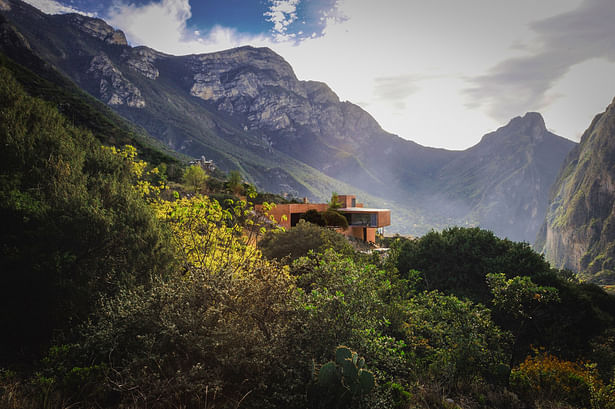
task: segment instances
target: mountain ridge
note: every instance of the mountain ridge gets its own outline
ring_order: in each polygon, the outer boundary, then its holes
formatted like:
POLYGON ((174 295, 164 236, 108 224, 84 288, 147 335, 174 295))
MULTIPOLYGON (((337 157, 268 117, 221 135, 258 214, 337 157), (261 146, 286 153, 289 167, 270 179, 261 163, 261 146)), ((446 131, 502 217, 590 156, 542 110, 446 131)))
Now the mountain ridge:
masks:
MULTIPOLYGON (((505 186, 500 183, 485 184, 485 178, 471 178, 470 183, 459 176, 474 150, 456 151, 426 147, 384 131, 373 117, 359 106, 342 100, 323 82, 298 80, 289 63, 270 49, 246 46, 214 53, 173 56, 145 47, 132 47, 123 43, 118 30, 85 16, 62 15, 50 16, 40 12, 31 12, 31 8, 18 0, 3 0, 13 11, 2 11, 43 60, 56 67, 92 95, 100 99, 121 115, 173 149, 186 155, 213 159, 224 170, 239 169, 250 182, 265 190, 309 197, 316 200, 326 199, 338 180, 345 190, 380 197, 379 204, 400 209, 399 231, 416 235, 455 224, 464 225, 484 225, 500 235, 533 242, 536 234, 534 225, 511 229, 510 225, 524 224, 525 203, 515 202, 516 209, 508 210, 510 198, 520 193, 518 189, 489 194, 487 190, 505 186), (508 211, 515 219, 508 225, 489 224, 489 214, 501 209, 508 211), (86 23, 88 30, 76 27, 86 23)), ((549 142, 556 147, 545 152, 529 151, 524 159, 520 154, 510 162, 509 173, 516 172, 533 162, 553 164, 564 159, 562 151, 571 147, 570 142, 558 137, 549 142)), ((546 199, 536 192, 529 199, 539 214, 546 206, 546 199)), ((540 175, 540 189, 549 190, 549 176, 540 175)), ((528 150, 519 141, 515 151, 528 150)), ((510 176, 500 172, 499 177, 503 183, 510 176)), ((532 172, 544 172, 540 167, 531 167, 532 172)))

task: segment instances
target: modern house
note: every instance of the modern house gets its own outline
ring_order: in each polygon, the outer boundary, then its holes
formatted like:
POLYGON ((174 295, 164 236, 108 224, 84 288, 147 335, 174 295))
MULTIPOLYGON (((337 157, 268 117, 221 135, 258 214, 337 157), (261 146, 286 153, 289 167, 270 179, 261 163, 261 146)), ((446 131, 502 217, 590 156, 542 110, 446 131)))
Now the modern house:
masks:
MULTIPOLYGON (((376 230, 390 225, 391 219, 390 209, 364 208, 362 203, 357 203, 355 195, 339 195, 338 200, 342 205, 337 211, 345 216, 348 222, 349 228, 344 230, 338 229, 340 233, 368 242, 375 242, 376 230)), ((304 203, 292 204, 278 204, 265 215, 272 216, 278 224, 287 229, 296 225, 304 214, 309 210, 315 210, 319 212, 323 212, 327 210, 329 206, 327 203, 309 203, 304 198, 304 203)), ((262 205, 255 205, 257 211, 263 211, 262 205)))

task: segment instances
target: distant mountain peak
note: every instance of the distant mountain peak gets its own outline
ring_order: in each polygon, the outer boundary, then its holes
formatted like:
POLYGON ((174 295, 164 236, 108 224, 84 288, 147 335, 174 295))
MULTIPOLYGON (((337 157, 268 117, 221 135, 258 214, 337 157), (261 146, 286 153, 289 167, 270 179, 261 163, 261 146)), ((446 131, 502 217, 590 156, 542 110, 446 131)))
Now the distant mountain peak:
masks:
POLYGON ((504 128, 509 128, 513 129, 518 132, 526 133, 527 134, 533 136, 540 134, 547 130, 546 127, 545 122, 541 114, 537 112, 528 112, 523 116, 519 116, 512 119, 504 128))

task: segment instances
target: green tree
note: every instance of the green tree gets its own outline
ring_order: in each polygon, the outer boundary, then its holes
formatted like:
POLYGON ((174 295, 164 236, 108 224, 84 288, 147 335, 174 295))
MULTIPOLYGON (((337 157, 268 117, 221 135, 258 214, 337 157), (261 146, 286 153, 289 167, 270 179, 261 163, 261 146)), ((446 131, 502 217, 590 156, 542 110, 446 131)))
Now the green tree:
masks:
POLYGON ((411 299, 408 309, 408 321, 406 327, 406 341, 418 365, 418 371, 449 385, 455 385, 458 381, 471 382, 477 377, 493 383, 506 383, 509 371, 509 355, 508 348, 510 340, 509 335, 498 327, 492 320, 490 311, 481 305, 433 291, 420 294, 411 299))
POLYGON ((203 170, 201 166, 197 165, 192 165, 187 168, 184 172, 183 177, 183 182, 196 193, 201 192, 208 178, 207 173, 203 170))
POLYGON ((323 217, 323 214, 314 209, 310 209, 301 215, 301 219, 313 224, 323 227, 327 224, 326 223, 323 217))
POLYGON ((415 240, 398 240, 393 244, 392 259, 402 276, 414 269, 423 273, 423 288, 427 290, 438 290, 461 297, 468 297, 476 302, 488 303, 491 299, 491 292, 486 282, 486 274, 491 273, 505 273, 508 277, 519 276, 531 276, 537 273, 550 271, 550 266, 541 255, 533 251, 527 243, 518 243, 496 237, 492 232, 478 228, 463 228, 455 227, 439 232, 433 231, 415 240))
POLYGON ((326 226, 339 227, 343 229, 347 229, 349 225, 348 221, 344 215, 335 210, 330 209, 322 213, 322 216, 325 222, 326 226))
POLYGON ((339 199, 339 195, 333 191, 327 210, 322 213, 322 217, 324 221, 326 226, 339 227, 343 229, 348 229, 348 221, 345 216, 338 211, 343 205, 339 199))
POLYGON ((338 193, 336 192, 332 192, 331 198, 328 204, 328 209, 331 210, 336 210, 342 207, 343 204, 340 202, 338 193))
POLYGON ((334 231, 300 220, 296 226, 286 231, 268 232, 259 243, 259 247, 265 256, 269 258, 281 260, 287 257, 291 261, 307 255, 310 250, 317 252, 323 252, 327 249, 332 249, 339 253, 350 254, 354 252, 353 248, 344 236, 334 231))
POLYGON ((241 174, 238 170, 233 170, 229 172, 227 179, 227 183, 228 189, 236 195, 240 195, 243 190, 243 186, 241 174))
MULTIPOLYGON (((303 369, 306 384, 309 377, 309 364, 303 360, 299 366, 289 352, 294 330, 290 332, 290 324, 299 321, 293 318, 297 311, 299 293, 295 291, 294 279, 286 269, 261 257, 249 237, 252 229, 260 227, 244 200, 225 210, 215 201, 198 195, 194 198, 156 203, 157 214, 168 225, 173 235, 173 241, 180 250, 181 268, 166 279, 157 278, 151 287, 126 289, 114 297, 105 301, 85 330, 84 356, 95 357, 98 363, 114 370, 109 372, 105 381, 108 391, 119 395, 121 402, 132 406, 157 408, 180 407, 260 408, 288 407, 281 396, 288 396, 289 384, 297 381, 287 371, 303 369)), ((293 396, 297 407, 301 406, 301 396, 293 396)))
POLYGON ((493 304, 495 311, 501 315, 500 321, 504 323, 506 328, 508 328, 512 331, 514 338, 511 360, 511 365, 518 360, 523 358, 525 352, 525 348, 520 349, 518 343, 524 331, 524 327, 533 320, 540 309, 544 308, 545 304, 553 302, 559 302, 558 292, 555 288, 537 285, 527 276, 520 277, 518 276, 509 279, 502 273, 496 274, 487 274, 487 280, 488 284, 493 294, 493 304))
POLYGON ((131 149, 117 150, 103 149, 91 133, 71 126, 55 108, 25 94, 6 70, 0 69, 0 212, 3 225, 0 234, 0 318, 4 335, 0 339, 0 360, 24 358, 20 354, 38 354, 54 334, 68 336, 78 323, 91 313, 100 297, 115 295, 121 286, 148 285, 152 275, 164 274, 171 268, 173 251, 169 245, 166 231, 156 219, 146 200, 156 187, 146 180, 153 171, 143 162, 136 160, 131 149))

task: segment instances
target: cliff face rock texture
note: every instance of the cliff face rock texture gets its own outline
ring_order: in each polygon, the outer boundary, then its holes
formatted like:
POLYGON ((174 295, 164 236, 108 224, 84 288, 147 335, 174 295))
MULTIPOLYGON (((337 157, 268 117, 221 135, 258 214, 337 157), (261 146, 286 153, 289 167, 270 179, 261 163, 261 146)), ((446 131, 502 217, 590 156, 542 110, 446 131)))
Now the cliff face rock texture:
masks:
POLYGON ((204 100, 213 102, 218 110, 231 114, 243 115, 247 129, 277 131, 273 143, 283 149, 288 142, 300 136, 299 129, 310 133, 314 136, 323 135, 337 139, 346 139, 355 141, 365 136, 365 132, 383 132, 373 118, 359 108, 355 111, 345 110, 339 99, 326 84, 312 81, 299 81, 288 63, 268 48, 241 47, 237 49, 192 57, 188 64, 193 76, 193 83, 190 89, 191 94, 204 100), (363 123, 359 125, 358 116, 363 116, 363 123))
POLYGON ((583 277, 599 283, 615 283, 615 99, 602 114, 597 115, 582 137, 580 145, 570 153, 553 189, 545 223, 542 228, 536 246, 543 250, 548 260, 558 267, 571 269, 580 273, 583 277))
POLYGON ((87 71, 94 79, 99 81, 100 98, 110 105, 126 105, 130 107, 139 108, 145 107, 145 101, 141 95, 140 90, 124 77, 120 70, 115 67, 107 55, 101 54, 93 58, 87 71))
POLYGON ((146 47, 137 47, 135 48, 127 48, 122 55, 122 59, 125 61, 129 68, 139 73, 145 77, 152 80, 156 80, 159 75, 159 71, 155 65, 157 59, 165 55, 156 51, 146 47))
POLYGON ((64 16, 69 22, 71 24, 90 36, 97 38, 104 41, 109 44, 122 45, 128 45, 125 35, 121 30, 115 30, 103 20, 84 16, 77 14, 69 14, 64 16))

